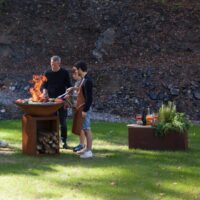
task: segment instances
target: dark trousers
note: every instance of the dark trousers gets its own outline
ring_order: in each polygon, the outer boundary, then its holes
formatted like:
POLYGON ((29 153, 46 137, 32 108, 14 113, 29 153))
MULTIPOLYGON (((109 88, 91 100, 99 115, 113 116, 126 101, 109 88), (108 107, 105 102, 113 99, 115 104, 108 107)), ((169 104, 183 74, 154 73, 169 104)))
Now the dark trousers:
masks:
POLYGON ((58 113, 60 124, 61 138, 63 143, 66 143, 67 139, 67 120, 66 122, 67 118, 67 109, 64 109, 64 107, 61 107, 58 111, 58 113))

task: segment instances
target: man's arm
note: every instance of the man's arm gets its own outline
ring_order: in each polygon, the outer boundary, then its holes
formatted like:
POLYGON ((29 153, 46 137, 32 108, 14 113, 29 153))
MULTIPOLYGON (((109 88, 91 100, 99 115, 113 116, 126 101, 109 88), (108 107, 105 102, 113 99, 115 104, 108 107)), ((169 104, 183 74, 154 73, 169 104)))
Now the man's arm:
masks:
POLYGON ((66 93, 68 88, 72 87, 70 77, 68 71, 66 71, 65 79, 65 83, 66 91, 66 93))
POLYGON ((84 87, 85 97, 85 102, 86 100, 85 105, 83 109, 83 113, 84 112, 90 111, 89 110, 92 104, 93 98, 93 93, 92 88, 93 90, 93 84, 91 80, 87 80, 85 83, 84 87))

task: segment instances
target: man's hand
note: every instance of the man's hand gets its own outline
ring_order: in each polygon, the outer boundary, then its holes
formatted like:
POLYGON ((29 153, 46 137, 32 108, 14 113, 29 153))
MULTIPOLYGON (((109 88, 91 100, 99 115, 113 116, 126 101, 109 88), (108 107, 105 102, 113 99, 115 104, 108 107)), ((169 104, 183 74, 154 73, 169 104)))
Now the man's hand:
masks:
POLYGON ((77 91, 79 90, 79 87, 74 87, 73 89, 77 91))
POLYGON ((71 96, 67 94, 67 96, 66 94, 63 98, 67 100, 70 99, 71 96))
POLYGON ((71 92, 74 88, 75 87, 71 87, 66 90, 67 93, 71 92))
POLYGON ((82 117, 85 118, 87 113, 83 111, 82 112, 82 117))

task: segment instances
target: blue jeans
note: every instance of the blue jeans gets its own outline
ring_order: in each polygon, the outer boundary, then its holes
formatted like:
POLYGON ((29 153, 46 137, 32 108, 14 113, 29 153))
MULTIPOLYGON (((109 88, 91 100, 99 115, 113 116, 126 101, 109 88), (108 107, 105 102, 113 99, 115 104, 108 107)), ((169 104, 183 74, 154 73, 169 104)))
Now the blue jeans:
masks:
POLYGON ((83 130, 91 130, 91 109, 87 112, 86 111, 86 115, 83 123, 83 130))

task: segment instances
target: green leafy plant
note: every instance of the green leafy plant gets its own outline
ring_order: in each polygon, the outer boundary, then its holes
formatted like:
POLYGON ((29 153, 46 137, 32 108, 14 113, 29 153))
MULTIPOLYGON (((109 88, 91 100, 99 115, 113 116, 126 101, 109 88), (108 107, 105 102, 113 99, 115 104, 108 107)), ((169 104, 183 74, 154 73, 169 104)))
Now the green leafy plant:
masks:
POLYGON ((156 135, 159 136, 163 136, 170 132, 183 133, 184 133, 189 130, 190 126, 190 122, 189 121, 184 113, 180 113, 176 111, 176 107, 174 103, 170 102, 167 103, 169 104, 164 105, 163 104, 159 110, 159 120, 156 125, 156 135))
POLYGON ((170 102, 167 102, 169 103, 165 105, 163 104, 159 110, 159 121, 162 123, 166 123, 171 122, 171 121, 175 115, 176 111, 176 105, 175 107, 174 103, 170 102))

